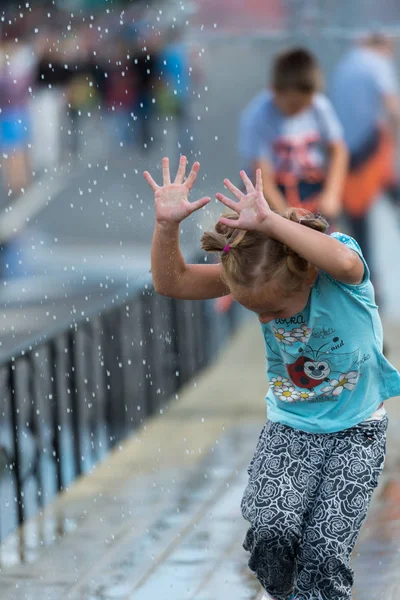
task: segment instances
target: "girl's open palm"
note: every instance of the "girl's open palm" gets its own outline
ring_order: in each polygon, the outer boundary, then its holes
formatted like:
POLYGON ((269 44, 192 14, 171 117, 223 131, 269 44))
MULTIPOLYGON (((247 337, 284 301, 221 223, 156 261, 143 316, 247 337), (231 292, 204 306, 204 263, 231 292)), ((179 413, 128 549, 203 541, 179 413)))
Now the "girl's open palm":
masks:
POLYGON ((247 195, 240 190, 227 179, 224 180, 225 187, 237 198, 239 202, 234 201, 220 193, 216 193, 216 198, 227 207, 236 212, 240 217, 236 220, 220 218, 220 222, 232 228, 247 230, 262 230, 265 220, 271 212, 271 210, 263 194, 263 188, 261 170, 257 168, 256 175, 256 186, 254 187, 251 181, 245 172, 241 170, 240 175, 246 187, 247 195))
POLYGON ((179 223, 191 214, 206 205, 211 199, 206 196, 194 202, 189 202, 188 197, 189 193, 195 182, 200 166, 199 162, 195 162, 186 180, 185 177, 187 160, 185 156, 181 156, 178 169, 177 174, 173 183, 171 183, 169 162, 169 158, 163 158, 162 163, 163 185, 159 187, 147 171, 144 172, 144 177, 154 192, 155 201, 156 219, 158 223, 179 223))

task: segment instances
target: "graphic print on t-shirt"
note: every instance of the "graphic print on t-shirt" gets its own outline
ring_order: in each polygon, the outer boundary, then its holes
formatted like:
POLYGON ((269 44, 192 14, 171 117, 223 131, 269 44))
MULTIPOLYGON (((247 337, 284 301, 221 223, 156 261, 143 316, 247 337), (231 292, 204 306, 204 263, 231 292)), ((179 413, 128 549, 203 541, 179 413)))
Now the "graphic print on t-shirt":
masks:
POLYGON ((278 399, 285 402, 311 402, 334 401, 341 395, 347 391, 352 393, 361 375, 360 369, 365 357, 361 361, 359 349, 349 353, 343 352, 345 344, 344 340, 336 337, 333 329, 313 332, 305 323, 289 329, 273 326, 264 339, 269 351, 268 373, 271 390, 278 399), (326 336, 328 341, 321 344, 321 337, 326 336))
POLYGON ((301 180, 311 182, 321 182, 324 178, 324 172, 321 166, 322 162, 320 146, 322 143, 321 136, 317 131, 305 133, 293 135, 282 135, 276 138, 273 143, 273 151, 275 174, 276 180, 278 184, 286 185, 296 183, 301 180))

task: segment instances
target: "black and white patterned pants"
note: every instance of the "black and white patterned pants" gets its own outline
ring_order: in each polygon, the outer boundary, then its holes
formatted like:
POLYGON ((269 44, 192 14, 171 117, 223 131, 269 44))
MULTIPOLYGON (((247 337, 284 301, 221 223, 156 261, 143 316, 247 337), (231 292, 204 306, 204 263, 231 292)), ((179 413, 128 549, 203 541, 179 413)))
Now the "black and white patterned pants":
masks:
POLYGON ((350 556, 367 513, 372 493, 377 484, 384 463, 388 420, 386 416, 381 421, 367 421, 341 432, 330 434, 313 434, 299 431, 278 423, 267 422, 261 433, 254 456, 248 469, 249 479, 242 501, 242 515, 251 523, 244 542, 244 548, 250 552, 249 566, 255 573, 265 590, 277 600, 288 600, 294 592, 296 600, 351 600, 353 573, 350 567, 350 556))

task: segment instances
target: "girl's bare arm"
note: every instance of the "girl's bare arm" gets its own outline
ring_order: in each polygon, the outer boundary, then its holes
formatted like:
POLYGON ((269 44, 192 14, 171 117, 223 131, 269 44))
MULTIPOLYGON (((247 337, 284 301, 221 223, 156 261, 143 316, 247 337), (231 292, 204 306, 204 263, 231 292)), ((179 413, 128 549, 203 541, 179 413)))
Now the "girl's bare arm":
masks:
POLYGON ((229 180, 225 180, 226 187, 235 195, 239 202, 234 201, 221 194, 217 194, 217 199, 221 201, 224 205, 238 213, 238 220, 219 219, 221 222, 233 228, 259 231, 283 243, 316 267, 328 273, 335 279, 344 283, 353 284, 361 283, 364 275, 364 266, 362 260, 356 252, 347 247, 337 239, 289 220, 272 211, 263 195, 262 177, 261 170, 258 169, 256 175, 257 184, 255 188, 244 171, 240 173, 246 186, 247 194, 243 193, 232 184, 229 180))
POLYGON ((202 299, 215 298, 229 293, 228 287, 222 282, 220 265, 186 264, 179 245, 179 230, 180 222, 209 202, 210 198, 203 198, 194 202, 189 202, 188 198, 189 192, 193 185, 200 167, 199 163, 195 163, 189 175, 185 181, 186 163, 186 158, 182 155, 175 181, 171 183, 168 157, 164 158, 162 163, 163 185, 159 187, 149 173, 145 172, 144 177, 154 191, 156 220, 156 224, 152 243, 151 260, 153 280, 156 291, 161 294, 176 298, 187 299, 202 299))
POLYGON ((182 299, 207 299, 219 297, 228 294, 229 290, 221 277, 221 264, 186 264, 179 246, 179 224, 161 224, 157 223, 154 232, 151 255, 153 281, 156 291, 160 294, 182 299))
POLYGON ((363 280, 364 272, 364 265, 358 254, 335 238, 284 218, 271 212, 262 229, 268 235, 288 246, 295 252, 312 264, 331 275, 336 280, 349 284, 359 284, 363 280))

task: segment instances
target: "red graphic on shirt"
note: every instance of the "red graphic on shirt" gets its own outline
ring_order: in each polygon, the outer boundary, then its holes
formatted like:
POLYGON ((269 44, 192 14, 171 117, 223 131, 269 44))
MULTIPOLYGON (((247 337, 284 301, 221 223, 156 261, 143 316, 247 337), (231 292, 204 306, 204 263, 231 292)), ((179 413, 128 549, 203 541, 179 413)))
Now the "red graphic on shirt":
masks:
POLYGON ((295 362, 286 365, 286 367, 289 377, 296 386, 301 388, 312 389, 320 385, 324 381, 328 381, 327 377, 331 373, 331 368, 329 364, 326 360, 315 360, 304 355, 301 355, 295 362))
POLYGON ((277 138, 273 145, 274 161, 275 165, 277 182, 283 185, 294 185, 300 180, 307 181, 311 183, 322 181, 324 178, 324 171, 321 165, 321 155, 318 147, 321 143, 321 138, 317 131, 308 134, 299 136, 284 136, 277 138))
POLYGON ((325 176, 324 167, 324 158, 321 147, 321 138, 318 132, 308 132, 310 133, 294 136, 284 136, 277 138, 273 145, 276 184, 281 187, 289 206, 302 207, 312 212, 318 212, 319 201, 318 199, 325 176))

